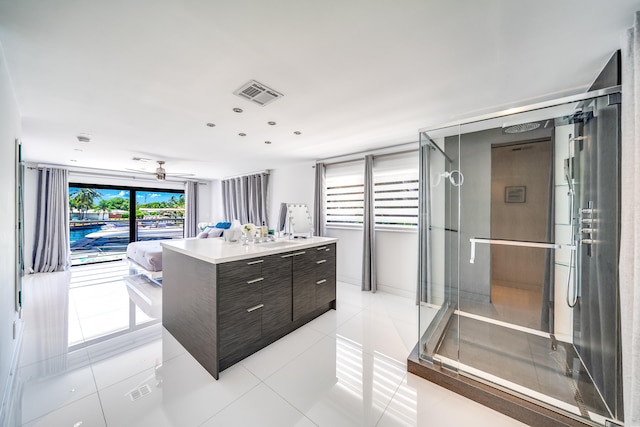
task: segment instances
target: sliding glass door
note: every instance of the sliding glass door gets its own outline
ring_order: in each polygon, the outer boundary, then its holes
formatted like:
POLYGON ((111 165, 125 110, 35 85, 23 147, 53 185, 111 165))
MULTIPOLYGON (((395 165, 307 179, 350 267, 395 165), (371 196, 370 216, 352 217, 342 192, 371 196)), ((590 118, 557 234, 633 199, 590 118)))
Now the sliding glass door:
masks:
POLYGON ((153 191, 141 191, 136 191, 135 200, 136 198, 136 241, 167 239, 181 239, 184 235, 184 209, 185 203, 184 194, 153 191))
POLYGON ((132 187, 101 186, 71 183, 69 187, 69 198, 70 216, 69 221, 72 263, 76 265, 120 259, 124 256, 128 244, 133 241, 183 238, 184 232, 184 192, 177 190, 140 189, 132 187))

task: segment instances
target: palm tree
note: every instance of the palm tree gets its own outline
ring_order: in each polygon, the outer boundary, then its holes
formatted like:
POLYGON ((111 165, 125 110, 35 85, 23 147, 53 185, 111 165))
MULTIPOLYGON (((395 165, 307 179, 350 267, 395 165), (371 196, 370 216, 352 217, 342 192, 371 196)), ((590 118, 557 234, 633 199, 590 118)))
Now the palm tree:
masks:
POLYGON ((86 219, 86 212, 93 207, 95 198, 99 198, 102 199, 102 195, 96 190, 91 188, 81 188, 71 195, 70 199, 73 199, 75 205, 82 213, 82 219, 86 219))
POLYGON ((99 204, 95 207, 102 212, 103 216, 103 220, 105 219, 104 216, 105 213, 110 213, 111 211, 111 203, 107 200, 103 199, 98 203, 99 204))

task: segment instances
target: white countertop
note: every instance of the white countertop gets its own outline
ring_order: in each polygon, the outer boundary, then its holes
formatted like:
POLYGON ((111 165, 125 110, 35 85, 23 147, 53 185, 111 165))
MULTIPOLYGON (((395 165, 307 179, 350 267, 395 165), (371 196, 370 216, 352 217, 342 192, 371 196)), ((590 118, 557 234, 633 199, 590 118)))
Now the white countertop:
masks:
POLYGON ((210 263, 217 264, 262 256, 299 250, 324 244, 328 244, 337 242, 337 238, 317 237, 283 240, 278 240, 274 242, 260 243, 251 243, 244 245, 238 242, 233 243, 227 242, 220 238, 197 239, 197 238, 177 240, 168 240, 160 242, 163 249, 169 249, 210 263))

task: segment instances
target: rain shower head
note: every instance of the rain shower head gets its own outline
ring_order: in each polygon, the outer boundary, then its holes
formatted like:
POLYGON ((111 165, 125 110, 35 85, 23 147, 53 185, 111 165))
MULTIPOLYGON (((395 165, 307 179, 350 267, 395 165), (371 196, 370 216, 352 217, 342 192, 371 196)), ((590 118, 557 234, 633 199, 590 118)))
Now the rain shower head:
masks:
POLYGON ((514 134, 521 133, 537 129, 542 125, 538 122, 531 122, 529 123, 525 123, 508 126, 503 128, 503 132, 509 134, 514 134))

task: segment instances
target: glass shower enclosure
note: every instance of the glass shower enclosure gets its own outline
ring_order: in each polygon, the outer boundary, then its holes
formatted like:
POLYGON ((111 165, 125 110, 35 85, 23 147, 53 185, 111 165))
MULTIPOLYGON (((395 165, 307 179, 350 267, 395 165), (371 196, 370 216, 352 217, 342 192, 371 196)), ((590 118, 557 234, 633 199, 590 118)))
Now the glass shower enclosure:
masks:
POLYGON ((615 87, 442 127, 423 129, 420 133, 420 179, 419 358, 591 425, 604 425, 609 421, 620 423, 623 416, 619 330, 618 262, 620 202, 619 198, 620 90, 615 87))

